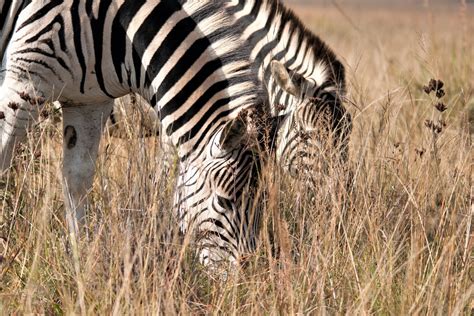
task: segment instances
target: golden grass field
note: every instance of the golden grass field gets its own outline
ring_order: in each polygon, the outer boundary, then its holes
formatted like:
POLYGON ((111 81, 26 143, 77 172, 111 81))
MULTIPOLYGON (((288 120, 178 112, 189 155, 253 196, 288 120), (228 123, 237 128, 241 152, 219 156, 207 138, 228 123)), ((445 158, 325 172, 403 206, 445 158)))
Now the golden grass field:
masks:
POLYGON ((313 196, 306 185, 299 185, 282 176, 278 168, 270 165, 262 172, 268 188, 262 195, 266 200, 259 250, 247 259, 249 264, 223 282, 201 267, 192 256, 192 247, 179 241, 171 206, 174 180, 162 174, 163 160, 156 140, 131 138, 126 140, 105 137, 98 163, 88 225, 88 240, 81 245, 79 259, 69 254, 60 177, 62 139, 61 124, 44 124, 19 152, 13 169, 1 181, 0 256, 0 314, 186 314, 403 314, 474 315, 474 259, 473 224, 474 200, 472 139, 474 115, 474 9, 454 5, 448 8, 394 9, 295 6, 296 12, 308 26, 328 42, 347 67, 348 109, 352 114, 354 127, 350 142, 350 166, 353 176, 349 186, 340 185, 330 192, 319 186, 313 196), (442 113, 435 109, 436 96, 424 94, 422 88, 431 78, 443 80, 446 94, 442 99, 448 109, 442 113), (440 133, 427 126, 427 119, 437 124, 442 120, 440 133))

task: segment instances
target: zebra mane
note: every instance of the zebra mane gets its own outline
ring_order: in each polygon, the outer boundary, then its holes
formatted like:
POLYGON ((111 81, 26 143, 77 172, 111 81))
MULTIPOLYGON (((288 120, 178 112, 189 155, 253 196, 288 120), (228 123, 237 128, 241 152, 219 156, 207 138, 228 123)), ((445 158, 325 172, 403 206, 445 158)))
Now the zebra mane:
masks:
POLYGON ((297 15, 280 0, 254 0, 259 3, 268 3, 268 6, 277 10, 277 14, 281 16, 282 26, 290 22, 291 28, 299 30, 299 41, 306 40, 313 50, 315 60, 319 62, 324 66, 326 78, 325 82, 328 82, 337 87, 339 93, 344 94, 346 86, 345 83, 345 70, 343 65, 337 58, 335 54, 332 50, 320 37, 316 35, 305 26, 297 15))

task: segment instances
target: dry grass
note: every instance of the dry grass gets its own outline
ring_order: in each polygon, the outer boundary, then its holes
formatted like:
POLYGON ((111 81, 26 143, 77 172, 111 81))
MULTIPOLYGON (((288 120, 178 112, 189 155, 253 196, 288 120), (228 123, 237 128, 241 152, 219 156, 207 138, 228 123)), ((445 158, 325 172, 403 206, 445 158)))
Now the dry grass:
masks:
POLYGON ((352 24, 336 10, 301 7, 296 9, 306 23, 326 40, 344 60, 347 67, 350 100, 355 104, 347 106, 355 119, 351 141, 352 183, 346 188, 339 179, 334 180, 333 189, 317 188, 314 195, 280 175, 277 167, 269 166, 263 173, 268 188, 259 251, 248 259, 248 264, 225 283, 215 279, 199 266, 177 235, 171 205, 173 181, 161 172, 163 168, 158 146, 153 139, 126 140, 104 139, 92 196, 94 208, 90 214, 88 240, 83 244, 79 260, 75 262, 68 250, 60 178, 61 126, 47 125, 20 152, 15 167, 1 183, 0 272, 0 314, 19 313, 150 314, 157 311, 173 314, 231 313, 235 314, 338 313, 413 314, 472 314, 474 292, 472 134, 474 115, 474 32, 472 11, 396 11, 344 9, 352 24), (439 113, 433 106, 437 99, 424 93, 421 88, 432 77, 445 82, 447 111, 439 113), (439 134, 426 127, 426 119, 436 123, 441 119, 447 122, 439 134))

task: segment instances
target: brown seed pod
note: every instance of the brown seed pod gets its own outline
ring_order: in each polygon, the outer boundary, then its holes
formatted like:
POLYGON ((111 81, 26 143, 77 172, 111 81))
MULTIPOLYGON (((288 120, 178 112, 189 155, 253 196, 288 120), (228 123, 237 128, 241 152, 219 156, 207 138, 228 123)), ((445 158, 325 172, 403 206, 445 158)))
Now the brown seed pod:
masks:
POLYGON ((423 86, 423 89, 426 94, 430 94, 432 91, 436 91, 437 96, 440 98, 444 95, 444 91, 442 89, 445 83, 440 80, 430 79, 430 80, 427 86, 423 86), (437 95, 443 95, 440 97, 437 95))
POLYGON ((436 87, 437 81, 434 79, 430 79, 429 83, 429 87, 434 90, 435 88, 436 90, 436 87))
POLYGON ((42 105, 45 103, 45 98, 41 97, 36 97, 38 98, 30 99, 30 104, 33 105, 41 106, 42 105))
POLYGON ((20 92, 19 94, 20 98, 26 101, 30 101, 31 99, 30 95, 28 93, 24 92, 20 92))
POLYGON ((440 112, 444 112, 447 108, 447 106, 442 102, 438 102, 438 103, 434 105, 436 109, 440 112))
POLYGON ((440 99, 441 98, 445 95, 445 91, 442 89, 440 89, 436 91, 436 97, 440 99))
POLYGON ((10 102, 8 105, 8 107, 15 111, 19 108, 19 104, 15 102, 10 102))
POLYGON ((440 133, 442 132, 443 128, 445 125, 440 121, 437 122, 439 123, 436 123, 431 120, 426 120, 424 123, 427 128, 428 128, 435 133, 439 134, 440 133))
POLYGON ((421 148, 415 148, 415 153, 421 158, 425 152, 425 150, 422 146, 421 148))
POLYGON ((437 80, 436 83, 436 90, 442 89, 444 85, 444 82, 440 80, 437 80))
POLYGON ((432 120, 428 120, 427 118, 424 123, 427 128, 431 129, 433 127, 434 123, 432 120))

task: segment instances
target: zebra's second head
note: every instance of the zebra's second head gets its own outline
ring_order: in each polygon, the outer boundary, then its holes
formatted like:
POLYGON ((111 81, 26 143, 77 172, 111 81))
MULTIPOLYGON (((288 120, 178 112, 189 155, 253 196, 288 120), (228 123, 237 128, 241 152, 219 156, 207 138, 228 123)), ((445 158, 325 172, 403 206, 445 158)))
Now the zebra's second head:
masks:
POLYGON ((177 205, 181 231, 186 232, 191 232, 197 245, 199 261, 205 265, 211 266, 221 262, 227 262, 236 263, 241 255, 253 251, 255 246, 259 220, 253 201, 257 182, 259 163, 258 155, 253 148, 247 122, 242 114, 236 118, 228 121, 214 133, 203 152, 196 158, 181 164, 175 201, 177 205))
POLYGON ((344 107, 342 101, 343 90, 330 81, 318 84, 293 71, 288 70, 284 65, 277 61, 273 61, 271 65, 272 75, 276 83, 287 93, 293 96, 296 102, 286 113, 280 124, 277 137, 277 159, 282 167, 289 172, 292 177, 303 177, 314 184, 320 180, 324 174, 328 174, 330 168, 337 167, 346 162, 348 154, 348 139, 351 129, 351 117, 344 107))

